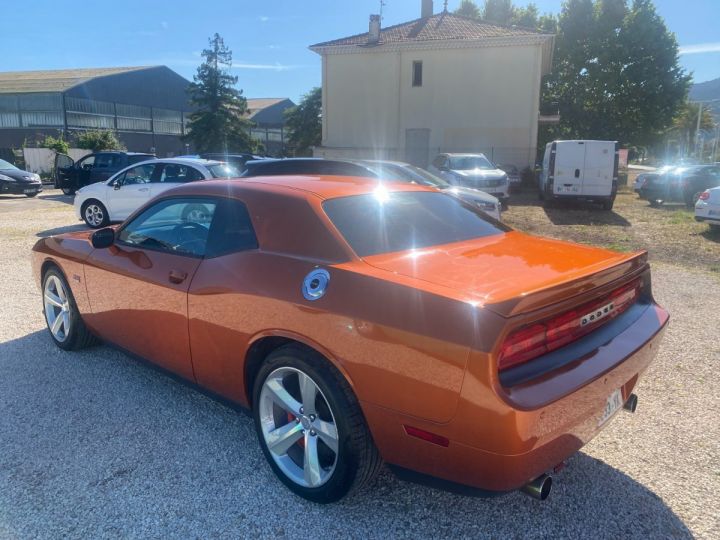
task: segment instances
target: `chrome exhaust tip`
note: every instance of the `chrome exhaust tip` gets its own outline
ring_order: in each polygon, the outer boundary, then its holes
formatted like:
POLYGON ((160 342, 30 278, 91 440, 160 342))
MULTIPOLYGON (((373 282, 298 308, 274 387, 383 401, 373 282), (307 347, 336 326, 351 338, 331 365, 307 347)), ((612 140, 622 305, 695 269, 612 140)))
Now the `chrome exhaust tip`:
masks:
POLYGON ((546 474, 544 474, 529 482, 520 489, 521 492, 534 498, 542 501, 546 500, 550 493, 552 488, 552 477, 546 474))
POLYGON ((623 409, 628 412, 633 413, 636 411, 638 400, 637 394, 632 393, 628 398, 624 404, 623 409))

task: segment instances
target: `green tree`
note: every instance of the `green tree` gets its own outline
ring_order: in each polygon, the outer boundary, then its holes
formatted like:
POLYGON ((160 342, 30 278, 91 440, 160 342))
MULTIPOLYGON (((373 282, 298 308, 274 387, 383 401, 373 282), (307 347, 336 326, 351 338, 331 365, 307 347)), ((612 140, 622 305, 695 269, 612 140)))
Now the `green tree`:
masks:
POLYGON ((294 155, 312 155, 312 146, 320 146, 322 138, 322 124, 321 120, 322 106, 322 99, 321 88, 316 87, 304 95, 298 105, 285 111, 286 124, 290 132, 288 143, 294 155))
POLYGON ((48 148, 58 153, 68 154, 70 146, 68 142, 63 138, 62 133, 58 138, 48 135, 40 142, 39 146, 43 148, 48 148))
POLYGON ((560 111, 560 124, 545 129, 540 139, 563 138, 588 138, 617 140, 624 144, 649 146, 667 131, 685 100, 690 79, 679 66, 677 42, 655 10, 651 0, 634 0, 630 8, 624 0, 567 0, 558 19, 553 71, 544 81, 543 102, 558 102, 560 111))
POLYGON ((533 3, 529 3, 526 7, 513 7, 512 14, 510 20, 510 24, 529 28, 539 28, 539 21, 540 17, 537 6, 533 3))
POLYGON ((461 16, 474 19, 481 19, 481 11, 473 0, 462 0, 460 6, 455 10, 454 14, 461 16))
POLYGON ((125 145, 119 140, 114 132, 109 130, 92 130, 84 132, 77 136, 76 145, 78 148, 90 150, 96 152, 106 150, 126 150, 125 145))
POLYGON ((246 100, 241 91, 235 88, 238 78, 227 73, 232 65, 232 52, 224 43, 223 37, 216 33, 209 41, 210 48, 203 50, 204 61, 199 67, 189 87, 190 101, 197 109, 189 117, 189 133, 185 136, 185 140, 192 142, 197 152, 219 151, 230 152, 254 152, 257 144, 250 136, 250 129, 253 124, 245 116, 248 112, 246 100))
MULTIPOLYGON (((695 138, 697 130, 699 109, 699 104, 687 102, 683 105, 674 120, 671 130, 676 132, 684 142, 688 150, 694 148, 696 143, 695 138)), ((700 122, 700 130, 711 130, 715 128, 715 123, 710 110, 705 106, 702 111, 702 116, 700 122)))
POLYGON ((482 19, 487 22, 502 25, 508 25, 512 24, 515 9, 511 0, 486 0, 482 12, 482 19))

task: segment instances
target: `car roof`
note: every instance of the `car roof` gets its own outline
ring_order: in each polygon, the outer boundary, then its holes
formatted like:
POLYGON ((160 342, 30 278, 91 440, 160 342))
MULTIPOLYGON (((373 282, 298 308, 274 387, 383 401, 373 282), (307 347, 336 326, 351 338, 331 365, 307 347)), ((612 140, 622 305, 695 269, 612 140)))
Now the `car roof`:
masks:
POLYGON ((479 156, 486 157, 485 153, 478 153, 442 153, 442 155, 445 155, 453 157, 474 157, 479 156))
POLYGON ((286 175, 284 176, 265 176, 251 177, 234 180, 212 180, 186 184, 173 190, 173 195, 189 195, 194 194, 232 196, 240 197, 245 190, 272 192, 283 192, 305 197, 316 197, 324 200, 342 197, 375 193, 379 189, 383 189, 389 192, 401 192, 420 191, 437 193, 437 189, 404 182, 395 182, 381 181, 376 178, 344 176, 318 175, 286 175))
POLYGON ((369 160, 365 159, 365 160, 359 159, 361 160, 353 160, 353 162, 357 162, 367 164, 392 165, 402 167, 406 167, 411 165, 411 164, 404 162, 388 160, 369 160))
POLYGON ((224 162, 216 160, 210 160, 198 158, 188 157, 179 157, 177 158, 162 158, 154 160, 149 160, 147 161, 154 164, 161 163, 177 164, 190 165, 201 165, 206 167, 210 166, 226 164, 224 162))

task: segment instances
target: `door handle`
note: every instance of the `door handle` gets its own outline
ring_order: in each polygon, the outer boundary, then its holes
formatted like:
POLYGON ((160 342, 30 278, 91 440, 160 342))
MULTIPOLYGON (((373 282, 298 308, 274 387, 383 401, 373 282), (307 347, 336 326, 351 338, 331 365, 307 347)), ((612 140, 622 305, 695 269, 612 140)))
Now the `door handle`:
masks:
POLYGON ((182 283, 187 277, 187 273, 179 270, 171 270, 169 273, 169 280, 171 283, 178 284, 182 283))
POLYGON ((575 178, 579 178, 580 174, 580 169, 575 169, 574 176, 575 178))
POLYGON ((137 191, 144 192, 150 191, 149 190, 149 188, 141 188, 137 191))

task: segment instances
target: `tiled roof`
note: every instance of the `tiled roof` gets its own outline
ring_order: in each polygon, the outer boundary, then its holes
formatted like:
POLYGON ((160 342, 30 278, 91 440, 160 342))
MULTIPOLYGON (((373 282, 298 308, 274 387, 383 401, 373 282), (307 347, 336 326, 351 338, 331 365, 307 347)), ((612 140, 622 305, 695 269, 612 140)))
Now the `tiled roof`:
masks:
MULTIPOLYGON (((517 27, 506 27, 483 22, 446 12, 442 12, 426 18, 422 18, 381 29, 379 43, 413 42, 439 40, 476 40, 488 38, 494 38, 535 35, 542 33, 532 29, 517 27)), ((310 49, 337 46, 359 46, 368 45, 368 32, 312 45, 310 49)))
POLYGON ((138 70, 146 69, 150 66, 135 67, 94 68, 82 69, 51 70, 35 71, 11 72, 0 72, 0 93, 56 92, 62 92, 70 88, 94 78, 138 70))

